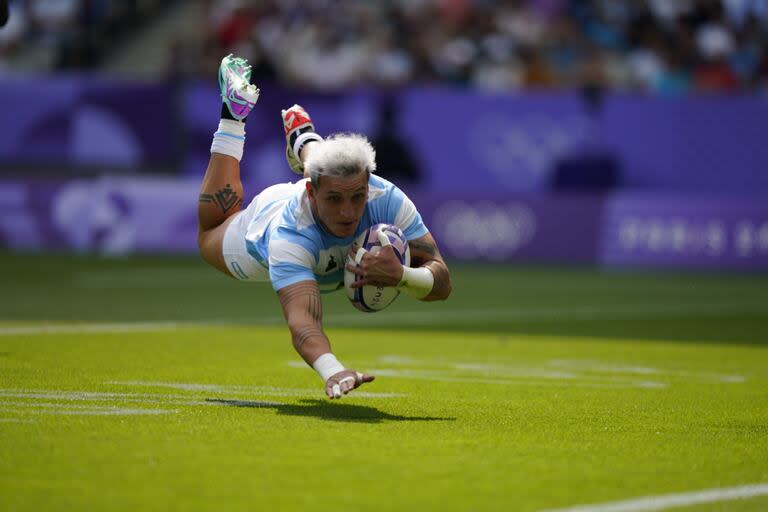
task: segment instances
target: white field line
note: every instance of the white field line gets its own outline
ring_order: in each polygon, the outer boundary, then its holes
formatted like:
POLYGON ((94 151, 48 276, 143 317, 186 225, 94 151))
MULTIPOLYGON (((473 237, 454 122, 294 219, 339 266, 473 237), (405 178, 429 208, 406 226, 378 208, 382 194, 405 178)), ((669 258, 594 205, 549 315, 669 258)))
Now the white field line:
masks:
POLYGON ((581 360, 553 359, 547 363, 551 365, 560 368, 573 369, 590 372, 615 373, 625 373, 645 375, 661 375, 677 377, 686 377, 709 380, 716 380, 722 382, 733 383, 746 382, 746 376, 730 374, 724 374, 709 372, 703 372, 685 371, 638 366, 633 366, 615 365, 593 360, 581 360))
POLYGON ((13 418, 0 418, 0 424, 5 423, 33 423, 35 422, 29 419, 13 418))
POLYGON ((226 397, 223 401, 195 400, 190 400, 188 396, 180 395, 145 394, 131 393, 107 393, 80 391, 68 392, 49 390, 0 390, 0 410, 19 412, 40 409, 45 409, 41 412, 53 414, 81 414, 104 415, 145 414, 159 414, 163 411, 170 413, 178 413, 177 409, 138 409, 119 406, 90 404, 86 405, 67 403, 74 401, 83 401, 96 402, 111 401, 149 404, 163 406, 217 406, 228 405, 224 402, 237 402, 261 405, 265 407, 283 405, 279 402, 251 401, 226 397), (43 402, 38 400, 49 400, 54 402, 43 402), (143 414, 136 411, 150 411, 143 414), (18 400, 6 400, 11 397, 18 400))
MULTIPOLYGON (((127 397, 118 397, 112 396, 96 397, 70 396, 54 393, 33 393, 0 391, 0 404, 12 403, 2 400, 5 398, 12 398, 34 400, 44 399, 47 400, 57 400, 63 402, 81 401, 96 402, 102 402, 109 401, 127 403, 138 403, 160 405, 180 405, 193 406, 202 405, 206 406, 215 404, 201 400, 180 399, 171 397, 165 398, 160 396, 155 398, 127 397)), ((23 402, 30 404, 34 404, 38 402, 23 402)), ((62 408, 70 405, 62 404, 62 408)))
POLYGON ((77 401, 119 400, 135 399, 158 400, 188 399, 188 395, 173 395, 157 393, 130 393, 108 392, 74 391, 51 390, 9 389, 0 389, 0 397, 12 397, 19 398, 23 397, 77 401))
POLYGON ((55 334, 77 334, 138 332, 169 331, 205 327, 225 326, 228 324, 220 324, 213 322, 137 322, 133 323, 94 323, 24 326, 0 326, 0 336, 55 334))
POLYGON ((179 410, 169 409, 157 409, 129 408, 98 406, 75 405, 71 404, 66 405, 53 403, 46 403, 38 402, 34 403, 18 402, 2 402, 0 405, 0 411, 15 412, 26 409, 39 414, 85 415, 155 415, 177 413, 179 410))
POLYGON ((686 377, 730 383, 746 382, 746 377, 739 375, 728 375, 703 372, 691 372, 634 367, 614 366, 603 364, 593 366, 581 365, 565 366, 572 373, 556 372, 545 369, 526 368, 509 365, 465 363, 454 364, 452 368, 482 373, 512 377, 526 377, 574 379, 580 380, 613 381, 628 380, 637 381, 639 376, 650 378, 651 376, 660 377, 686 377), (608 373, 611 375, 598 375, 601 373, 608 373))
MULTIPOLYGON (((754 303, 735 304, 731 303, 692 303, 688 304, 674 303, 655 303, 651 304, 616 304, 543 308, 496 308, 455 310, 440 308, 428 311, 387 312, 374 317, 358 313, 344 314, 330 314, 323 317, 327 326, 358 326, 434 325, 481 324, 494 320, 536 322, 569 319, 609 319, 642 318, 662 316, 676 316, 682 314, 704 313, 712 315, 740 312, 757 313, 768 313, 768 304, 754 303)), ((284 319, 278 315, 234 320, 230 319, 202 321, 61 324, 18 326, 0 326, 0 336, 48 334, 73 334, 162 331, 194 328, 260 325, 284 325, 284 319)))
POLYGON ((410 367, 417 370, 428 368, 451 369, 480 373, 491 376, 576 379, 583 380, 635 380, 639 377, 679 377, 718 381, 728 383, 739 383, 748 380, 745 376, 739 375, 662 369, 636 365, 623 365, 594 360, 558 359, 549 360, 546 364, 562 370, 554 371, 545 367, 503 364, 494 364, 470 362, 457 362, 444 359, 420 360, 409 356, 385 355, 377 359, 378 363, 410 367), (598 375, 602 373, 611 375, 598 375))
POLYGON ((752 498, 768 494, 768 484, 761 484, 747 485, 729 488, 718 488, 686 493, 649 496, 630 500, 601 504, 581 505, 573 507, 546 510, 540 512, 640 512, 665 510, 670 508, 685 507, 699 504, 752 498))
MULTIPOLYGON (((493 374, 483 376, 471 375, 457 375, 455 370, 428 370, 412 369, 372 368, 367 371, 376 376, 443 382, 473 384, 483 384, 517 386, 547 386, 570 387, 605 388, 666 388, 666 384, 654 381, 636 380, 623 380, 612 378, 601 379, 599 378, 578 376, 566 378, 554 378, 550 376, 528 376, 493 374)), ((303 364, 295 361, 289 361, 288 366, 296 368, 304 368, 303 364)))
MULTIPOLYGON (((323 394, 322 388, 288 388, 265 386, 246 386, 167 382, 139 381, 111 381, 107 384, 131 386, 152 387, 162 387, 190 391, 200 391, 216 393, 241 394, 264 396, 303 397, 323 394)), ((399 393, 377 393, 360 391, 355 393, 354 397, 363 398, 393 398, 407 396, 399 393)), ((306 363, 297 363, 303 368, 307 368, 306 363)))
MULTIPOLYGON (((478 365, 471 363, 432 363, 424 361, 419 363, 410 363, 403 366, 412 366, 412 368, 399 368, 395 369, 383 368, 377 371, 397 371, 404 372, 409 371, 434 374, 447 374, 454 375, 456 370, 460 372, 480 373, 487 377, 530 378, 553 379, 577 379, 582 377, 575 373, 554 372, 550 370, 531 367, 509 367, 508 372, 501 365, 478 365)), ((305 364, 298 361, 289 361, 288 366, 295 368, 306 368, 305 364)), ((379 362, 383 362, 380 357, 379 362)))
POLYGON ((445 382, 473 384, 490 384, 514 386, 547 386, 570 387, 605 388, 666 388, 666 384, 652 381, 600 382, 589 382, 585 380, 558 380, 539 378, 526 379, 502 378, 486 378, 457 376, 449 372, 421 372, 409 370, 383 369, 371 369, 370 373, 377 376, 445 382))

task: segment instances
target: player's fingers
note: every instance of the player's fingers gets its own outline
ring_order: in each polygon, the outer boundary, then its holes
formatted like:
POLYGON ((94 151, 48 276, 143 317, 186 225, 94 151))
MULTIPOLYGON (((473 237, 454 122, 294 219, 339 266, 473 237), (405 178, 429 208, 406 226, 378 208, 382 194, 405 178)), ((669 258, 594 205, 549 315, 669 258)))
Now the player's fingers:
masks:
POLYGON ((336 383, 335 382, 332 386, 332 398, 340 398, 342 394, 340 385, 336 383))
POLYGON ((367 254, 367 252, 363 247, 359 247, 357 251, 354 259, 357 264, 361 264, 363 262, 364 258, 367 254))
POLYGON ((340 389, 343 394, 346 394, 355 387, 355 377, 349 375, 349 376, 342 378, 339 382, 340 389))
POLYGON ((365 383, 373 381, 375 378, 374 376, 362 373, 363 372, 355 372, 355 387, 357 387, 365 383))
POLYGON ((362 287, 367 285, 369 284, 368 280, 364 279, 359 279, 349 285, 352 289, 362 288, 362 287))
POLYGON ((377 237, 382 247, 386 247, 391 245, 391 240, 390 242, 389 238, 383 230, 384 229, 380 228, 377 231, 377 237))
POLYGON ((356 275, 362 275, 366 272, 356 264, 346 264, 345 268, 356 275))

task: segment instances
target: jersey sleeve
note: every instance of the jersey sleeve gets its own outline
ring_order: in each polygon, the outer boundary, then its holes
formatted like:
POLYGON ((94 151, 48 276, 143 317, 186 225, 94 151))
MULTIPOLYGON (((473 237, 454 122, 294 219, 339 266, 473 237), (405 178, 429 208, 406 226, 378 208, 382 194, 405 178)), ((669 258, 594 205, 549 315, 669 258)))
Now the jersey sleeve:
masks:
POLYGON ((429 231, 424 223, 420 214, 411 199, 406 196, 404 192, 397 187, 393 186, 390 192, 390 196, 387 202, 387 212, 386 217, 388 221, 397 226, 402 230, 407 240, 414 240, 426 235, 429 231))
POLYGON ((301 281, 316 280, 316 276, 312 270, 316 263, 317 259, 314 242, 301 234, 280 230, 277 237, 270 240, 268 248, 269 256, 268 262, 269 266, 269 274, 273 289, 277 291, 283 288, 301 281))

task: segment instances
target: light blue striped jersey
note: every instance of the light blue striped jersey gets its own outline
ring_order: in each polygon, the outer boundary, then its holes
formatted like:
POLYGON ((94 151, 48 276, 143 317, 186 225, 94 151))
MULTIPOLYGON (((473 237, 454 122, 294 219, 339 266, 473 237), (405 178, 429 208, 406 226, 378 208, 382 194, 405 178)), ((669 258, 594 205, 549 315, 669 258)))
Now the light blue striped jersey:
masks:
POLYGON ((408 241, 423 237, 428 231, 413 203, 402 191, 389 181, 372 174, 369 179, 369 192, 367 204, 360 223, 354 235, 347 238, 337 238, 325 230, 315 219, 306 190, 306 180, 269 187, 259 194, 244 213, 249 216, 248 227, 245 235, 247 252, 268 269, 273 288, 277 290, 304 280, 316 280, 322 292, 330 292, 342 287, 346 254, 354 239, 362 232, 379 223, 394 224, 401 229, 408 241))

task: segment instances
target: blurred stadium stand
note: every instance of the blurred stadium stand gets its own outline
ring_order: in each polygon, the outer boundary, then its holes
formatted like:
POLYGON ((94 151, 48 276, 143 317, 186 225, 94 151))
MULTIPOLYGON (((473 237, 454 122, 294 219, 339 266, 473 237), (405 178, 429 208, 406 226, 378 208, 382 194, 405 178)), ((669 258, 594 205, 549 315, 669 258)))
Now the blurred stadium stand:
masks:
POLYGON ((282 83, 320 90, 340 90, 361 84, 386 87, 417 83, 451 83, 484 90, 556 89, 578 87, 592 81, 613 90, 649 92, 666 95, 705 92, 765 91, 768 74, 767 34, 768 4, 765 0, 660 0, 616 2, 611 0, 532 0, 512 2, 469 0, 400 0, 389 2, 346 0, 203 0, 188 2, 149 0, 11 0, 11 22, 0 37, 0 54, 5 65, 36 70, 92 69, 113 70, 113 56, 160 20, 160 33, 140 47, 151 50, 134 54, 125 70, 161 76, 170 69, 186 74, 208 77, 223 53, 233 52, 250 56, 259 80, 274 78, 282 83), (170 55, 170 61, 157 58, 170 55))
POLYGON ((436 233, 444 233, 451 254, 469 259, 701 265, 768 268, 768 144, 768 0, 659 0, 618 2, 607 0, 399 0, 390 2, 339 0, 11 0, 9 21, 0 31, 0 105, 3 138, 0 142, 0 244, 13 248, 103 249, 109 226, 130 222, 116 230, 112 250, 194 249, 194 207, 189 204, 207 161, 211 135, 219 115, 215 71, 222 56, 231 52, 248 57, 263 93, 259 108, 250 116, 242 177, 249 192, 292 177, 284 164, 278 110, 297 101, 309 109, 321 131, 361 131, 377 142, 382 174, 396 181, 423 205, 436 233), (138 216, 170 215, 166 228, 189 234, 190 241, 167 243, 167 233, 137 235, 138 216), (178 197, 175 209, 146 200, 147 190, 163 190, 167 197, 178 197), (100 242, 66 226, 85 216, 100 242), (465 240, 446 226, 461 227, 472 240, 465 240), (83 206, 89 196, 100 206, 83 206))

